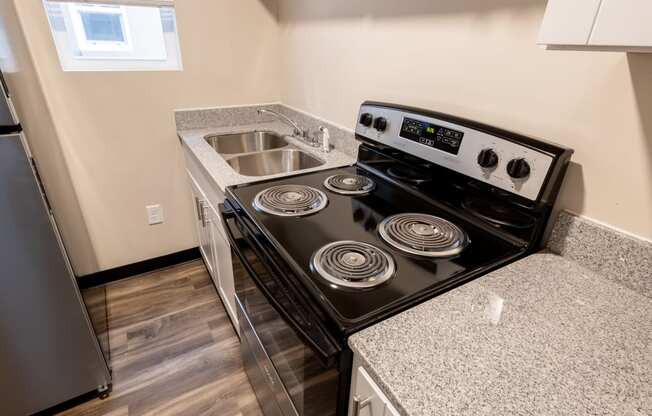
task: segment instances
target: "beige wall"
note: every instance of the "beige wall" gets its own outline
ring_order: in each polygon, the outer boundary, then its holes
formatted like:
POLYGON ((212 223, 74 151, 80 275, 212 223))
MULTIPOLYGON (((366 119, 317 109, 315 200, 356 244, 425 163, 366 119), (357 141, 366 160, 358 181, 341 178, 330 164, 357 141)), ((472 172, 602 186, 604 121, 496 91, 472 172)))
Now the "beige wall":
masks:
POLYGON ((21 30, 18 24, 16 12, 12 0, 0 0, 0 49, 3 53, 0 57, 0 65, 12 95, 12 99, 22 122, 29 145, 40 171, 55 217, 69 253, 76 273, 89 273, 98 269, 95 254, 76 194, 72 185, 71 177, 60 145, 58 133, 52 119, 21 30))
POLYGON ((180 146, 175 134, 173 110, 180 108, 277 101, 280 96, 278 50, 278 25, 275 6, 261 0, 186 0, 175 2, 184 70, 176 72, 63 72, 60 67, 41 0, 13 0, 38 71, 44 94, 57 128, 62 150, 69 167, 73 185, 82 208, 99 269, 103 270, 196 246, 192 221, 193 217, 180 146), (166 220, 163 225, 147 226, 145 205, 162 203, 166 220))
POLYGON ((332 0, 328 1, 280 0, 283 102, 352 128, 359 104, 366 99, 405 103, 459 115, 568 145, 577 151, 562 197, 564 207, 646 238, 652 238, 652 55, 628 55, 621 53, 552 52, 540 49, 535 44, 545 5, 545 0, 464 0, 456 1, 332 0))
POLYGON ((41 0, 0 0, 3 19, 10 18, 15 4, 25 40, 17 25, 5 22, 22 69, 8 78, 20 95, 20 110, 37 157, 41 156, 46 181, 78 273, 86 274, 196 246, 181 152, 175 136, 173 109, 282 101, 353 129, 358 105, 366 99, 402 102, 464 116, 572 146, 577 151, 562 198, 563 207, 642 236, 652 239, 652 55, 627 55, 618 53, 547 52, 534 45, 545 2, 541 0, 471 0, 449 1, 415 0, 400 2, 393 0, 280 0, 280 12, 272 0, 182 0, 176 5, 184 69, 180 72, 64 72, 60 69, 41 0), (156 226, 147 226, 144 205, 162 203, 167 222, 156 226), (25 53, 24 40, 32 55, 25 53), (38 122, 30 114, 39 114, 38 122))

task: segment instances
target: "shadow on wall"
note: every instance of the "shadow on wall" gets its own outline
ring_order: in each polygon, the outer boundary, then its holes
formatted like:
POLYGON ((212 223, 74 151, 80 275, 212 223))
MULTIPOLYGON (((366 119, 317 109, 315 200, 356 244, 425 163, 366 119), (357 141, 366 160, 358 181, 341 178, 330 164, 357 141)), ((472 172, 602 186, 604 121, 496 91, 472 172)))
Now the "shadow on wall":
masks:
POLYGON ((576 163, 571 161, 569 164, 560 192, 556 205, 557 206, 577 214, 581 214, 583 212, 585 204, 585 182, 583 169, 582 165, 576 163))
MULTIPOLYGON (((442 14, 475 13, 485 13, 501 9, 511 9, 515 10, 532 7, 539 7, 543 11, 547 0, 407 0, 403 1, 389 0, 361 0, 355 1, 345 0, 312 1, 300 0, 278 0, 283 20, 291 22, 296 21, 357 18, 364 17, 387 18, 399 18, 410 16, 442 14)), ((266 4, 269 0, 259 0, 266 4)))
POLYGON ((259 1, 265 8, 269 13, 271 15, 276 19, 274 20, 278 20, 279 16, 279 1, 277 0, 259 0, 259 1))
POLYGON ((637 104, 643 137, 643 148, 645 153, 647 164, 647 172, 642 173, 648 177, 652 177, 652 54, 628 54, 628 63, 633 87, 637 104))

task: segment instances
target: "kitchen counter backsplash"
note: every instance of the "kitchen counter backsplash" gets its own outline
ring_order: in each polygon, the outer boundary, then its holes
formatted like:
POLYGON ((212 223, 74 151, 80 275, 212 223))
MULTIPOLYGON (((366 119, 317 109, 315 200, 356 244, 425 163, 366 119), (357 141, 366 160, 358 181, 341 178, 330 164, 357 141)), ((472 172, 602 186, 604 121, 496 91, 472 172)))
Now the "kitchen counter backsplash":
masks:
POLYGON ((356 158, 359 144, 356 139, 353 131, 333 124, 327 121, 293 109, 282 104, 264 104, 260 105, 229 107, 222 107, 206 109, 199 109, 179 110, 175 111, 175 119, 177 130, 180 131, 248 125, 255 123, 271 123, 277 119, 269 114, 259 115, 256 111, 261 108, 274 110, 288 117, 297 123, 301 128, 306 129, 312 134, 318 130, 320 126, 328 127, 332 145, 338 150, 356 158))
POLYGON ((344 153, 357 157, 359 142, 355 139, 355 135, 353 131, 333 124, 325 120, 314 117, 306 113, 301 112, 284 105, 279 105, 280 112, 296 122, 303 128, 308 128, 310 132, 317 131, 321 125, 329 129, 331 144, 344 153))
POLYGON ((176 127, 178 131, 226 127, 252 124, 254 121, 262 123, 275 121, 274 117, 267 114, 261 115, 257 114, 258 108, 264 108, 276 111, 281 112, 281 104, 270 104, 268 105, 236 106, 232 107, 221 107, 201 109, 175 110, 175 117, 176 127))
POLYGON ((567 212, 561 212, 556 222, 547 245, 551 251, 569 259, 646 297, 652 298, 652 242, 637 238, 614 230, 598 223, 571 214, 567 212))

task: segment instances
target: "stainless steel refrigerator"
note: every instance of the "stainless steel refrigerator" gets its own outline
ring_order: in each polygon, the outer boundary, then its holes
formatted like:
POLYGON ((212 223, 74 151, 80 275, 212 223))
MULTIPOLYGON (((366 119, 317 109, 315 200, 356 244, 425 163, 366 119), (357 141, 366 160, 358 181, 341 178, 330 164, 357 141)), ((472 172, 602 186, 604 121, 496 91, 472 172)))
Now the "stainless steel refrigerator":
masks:
POLYGON ((3 79, 0 73, 2 90, 0 97, 0 412, 3 416, 26 415, 45 411, 61 403, 92 392, 105 393, 111 384, 109 365, 108 345, 101 346, 74 276, 44 190, 3 79))

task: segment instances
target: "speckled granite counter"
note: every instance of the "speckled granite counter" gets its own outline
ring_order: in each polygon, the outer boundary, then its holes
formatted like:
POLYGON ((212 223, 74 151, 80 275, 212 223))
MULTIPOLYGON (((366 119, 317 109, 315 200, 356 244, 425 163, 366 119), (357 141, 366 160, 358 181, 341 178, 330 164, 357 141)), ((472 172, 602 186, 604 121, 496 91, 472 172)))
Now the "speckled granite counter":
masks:
POLYGON ((551 249, 563 247, 577 254, 571 258, 551 253, 536 254, 503 268, 354 335, 349 342, 364 366, 403 415, 652 415, 652 300, 647 290, 651 276, 652 243, 610 235, 610 252, 596 252, 596 245, 586 241, 605 231, 604 227, 596 227, 563 213, 553 236, 551 249), (592 271, 577 260, 582 258, 571 246, 595 251, 590 257, 615 257, 616 260, 602 260, 601 274, 592 271), (626 279, 613 275, 632 270, 648 283, 631 284, 632 275, 626 279), (611 243, 634 250, 639 258, 618 251, 611 243), (623 258, 640 262, 638 266, 622 267, 623 258))
MULTIPOLYGON (((330 152, 325 152, 313 147, 298 139, 291 137, 292 129, 282 122, 276 121, 269 121, 269 117, 260 119, 253 110, 258 107, 242 107, 226 109, 189 111, 183 120, 177 117, 178 135, 184 146, 189 150, 189 154, 197 160, 222 191, 228 186, 259 181, 296 174, 322 170, 354 164, 356 160, 357 145, 352 133, 348 134, 335 126, 329 125, 332 140, 336 147, 330 152), (242 175, 234 171, 222 156, 221 156, 204 140, 205 136, 243 132, 255 130, 271 131, 283 136, 293 146, 311 154, 324 162, 321 166, 289 174, 285 173, 273 175, 255 177, 242 175), (259 119, 263 122, 254 123, 251 121, 259 119)), ((325 123, 298 113, 290 113, 291 118, 299 121, 300 126, 315 129, 316 125, 325 123)), ((290 111, 278 105, 263 106, 287 113, 290 111)))

